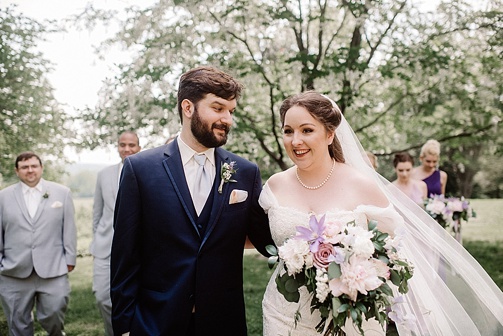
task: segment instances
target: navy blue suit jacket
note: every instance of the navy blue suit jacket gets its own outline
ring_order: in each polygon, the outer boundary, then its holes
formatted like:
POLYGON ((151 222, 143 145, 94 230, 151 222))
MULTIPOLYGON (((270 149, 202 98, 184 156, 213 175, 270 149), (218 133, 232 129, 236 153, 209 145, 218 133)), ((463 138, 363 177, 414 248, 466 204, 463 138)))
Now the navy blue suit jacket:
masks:
POLYGON ((167 145, 144 151, 129 157, 125 160, 115 210, 114 224, 115 228, 111 258, 111 279, 112 317, 114 332, 117 336, 130 330, 131 336, 144 335, 185 335, 194 304, 196 308, 195 319, 197 335, 221 335, 238 336, 247 334, 244 304, 242 259, 246 235, 261 253, 266 255, 265 246, 273 243, 268 224, 267 216, 258 204, 258 198, 263 186, 257 165, 218 147, 215 151, 216 175, 213 189, 209 197, 214 197, 210 217, 203 235, 196 227, 197 217, 186 181, 177 142, 173 141, 167 145), (237 172, 231 177, 238 182, 225 183, 221 194, 217 191, 220 181, 221 164, 236 161, 237 172), (229 204, 230 193, 234 189, 247 190, 248 196, 245 202, 229 204))

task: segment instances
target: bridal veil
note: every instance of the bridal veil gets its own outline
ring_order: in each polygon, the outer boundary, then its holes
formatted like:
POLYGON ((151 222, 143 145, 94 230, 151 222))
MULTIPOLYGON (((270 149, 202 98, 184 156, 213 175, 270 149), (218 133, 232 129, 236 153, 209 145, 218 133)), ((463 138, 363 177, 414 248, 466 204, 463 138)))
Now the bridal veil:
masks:
POLYGON ((410 286, 409 291, 404 297, 404 302, 401 306, 403 316, 414 317, 405 323, 397 323, 397 328, 400 335, 417 335, 446 336, 451 335, 474 336, 503 335, 503 293, 480 265, 455 239, 423 210, 372 168, 365 152, 344 116, 340 126, 336 129, 336 134, 342 146, 346 162, 364 174, 373 178, 397 211, 404 219, 404 225, 401 229, 405 236, 403 240, 404 248, 407 257, 414 265, 414 276, 409 282, 410 286))

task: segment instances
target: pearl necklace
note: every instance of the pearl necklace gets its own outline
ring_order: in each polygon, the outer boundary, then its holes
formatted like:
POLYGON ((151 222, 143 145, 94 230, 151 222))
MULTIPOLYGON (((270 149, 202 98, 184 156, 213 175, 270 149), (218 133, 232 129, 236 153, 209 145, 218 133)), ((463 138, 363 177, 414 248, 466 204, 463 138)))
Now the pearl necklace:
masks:
POLYGON ((298 168, 297 166, 296 173, 296 177, 299 183, 305 188, 311 190, 315 190, 321 188, 330 178, 333 172, 335 165, 335 160, 333 160, 333 163, 330 171, 327 177, 318 185, 313 187, 309 186, 308 186, 302 182, 299 176, 298 172, 298 168))

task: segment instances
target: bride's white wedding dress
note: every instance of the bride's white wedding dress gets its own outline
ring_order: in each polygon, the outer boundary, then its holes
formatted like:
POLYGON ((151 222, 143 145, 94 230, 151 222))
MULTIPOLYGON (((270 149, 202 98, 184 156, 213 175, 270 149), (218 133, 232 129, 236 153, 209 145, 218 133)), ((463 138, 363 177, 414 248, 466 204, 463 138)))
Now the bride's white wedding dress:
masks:
MULTIPOLYGON (((377 220, 379 229, 389 233, 396 227, 405 235, 401 252, 414 266, 414 275, 409 281, 409 290, 400 306, 403 316, 414 317, 396 325, 399 335, 428 336, 503 336, 503 293, 485 271, 472 256, 422 209, 371 167, 366 154, 348 123, 342 115, 342 122, 336 130, 336 135, 341 145, 346 163, 364 175, 372 179, 386 196, 391 204, 386 209, 362 204, 352 211, 345 211, 333 209, 325 215, 329 216, 354 218, 361 225, 365 225, 368 218, 377 220)), ((263 300, 264 336, 309 336, 318 335, 315 328, 321 317, 315 312, 311 315, 309 306, 311 299, 307 290, 302 287, 299 303, 288 303, 275 287, 276 270, 269 281, 263 300), (294 315, 298 309, 302 315, 296 329, 294 325, 294 315)), ((261 205, 268 213, 272 235, 277 246, 281 246, 286 239, 296 234, 296 226, 308 226, 310 214, 291 208, 281 206, 266 183, 260 198, 261 205)), ((366 335, 383 335, 384 331, 375 320, 362 324, 366 335)), ((345 327, 347 335, 360 335, 349 321, 345 327)))
MULTIPOLYGON (((264 317, 263 336, 302 336, 319 335, 314 327, 322 320, 320 314, 316 311, 311 314, 310 307, 312 296, 305 287, 299 289, 301 295, 299 303, 291 303, 285 300, 282 294, 278 292, 275 281, 278 271, 283 267, 277 267, 267 286, 262 304, 264 317), (294 316, 298 310, 301 315, 300 321, 294 327, 294 316)), ((274 195, 266 183, 260 197, 260 204, 268 214, 272 236, 277 246, 281 246, 286 239, 295 235, 297 226, 309 227, 309 218, 311 214, 288 207, 280 206, 274 195)), ((352 211, 334 209, 326 213, 327 220, 332 218, 348 222, 354 220, 356 224, 366 228, 369 217, 378 221, 379 229, 384 232, 393 232, 396 220, 400 221, 399 215, 394 211, 392 206, 385 208, 361 205, 352 211)), ((384 335, 384 331, 377 321, 373 320, 369 322, 364 322, 365 335, 384 335)), ((345 327, 347 335, 360 335, 350 322, 345 327)))
MULTIPOLYGON (((474 269, 473 261, 459 262, 459 255, 452 250, 453 246, 447 247, 445 243, 438 243, 429 239, 435 235, 448 234, 437 225, 430 227, 411 227, 407 219, 404 223, 403 210, 399 214, 391 203, 386 209, 362 204, 352 211, 334 209, 327 212, 326 216, 339 219, 355 220, 359 225, 366 226, 369 219, 377 220, 379 229, 384 232, 392 233, 397 225, 408 232, 403 240, 403 250, 405 257, 415 265, 414 276, 409 282, 409 290, 403 308, 403 313, 415 318, 408 324, 397 324, 399 335, 436 336, 456 335, 460 336, 491 335, 503 335, 501 308, 501 292, 492 284, 487 284, 487 275, 477 263, 474 269)), ((283 269, 281 263, 276 269, 267 286, 263 300, 263 336, 310 336, 319 335, 315 328, 321 319, 318 311, 310 313, 310 304, 312 297, 305 287, 300 288, 300 303, 289 303, 277 289, 275 281, 278 270, 283 269), (298 310, 302 316, 295 327, 294 316, 298 310)), ((290 207, 281 206, 266 182, 259 201, 268 214, 272 236, 277 246, 281 246, 286 239, 295 235, 297 226, 309 226, 309 214, 290 207)), ((364 321, 363 328, 366 336, 373 335, 385 335, 384 330, 376 320, 364 321)), ((351 322, 347 322, 345 328, 347 335, 360 335, 351 322)), ((459 251, 465 258, 466 251, 459 251)))

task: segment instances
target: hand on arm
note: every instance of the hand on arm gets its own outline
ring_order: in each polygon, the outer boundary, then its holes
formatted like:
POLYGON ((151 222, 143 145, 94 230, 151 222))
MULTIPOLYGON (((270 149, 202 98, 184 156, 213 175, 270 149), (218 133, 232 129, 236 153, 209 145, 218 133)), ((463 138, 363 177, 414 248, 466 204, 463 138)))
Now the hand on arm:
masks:
POLYGON ((249 237, 246 237, 245 245, 244 248, 247 249, 253 249, 255 248, 253 244, 249 239, 249 237))

